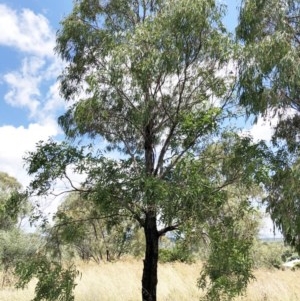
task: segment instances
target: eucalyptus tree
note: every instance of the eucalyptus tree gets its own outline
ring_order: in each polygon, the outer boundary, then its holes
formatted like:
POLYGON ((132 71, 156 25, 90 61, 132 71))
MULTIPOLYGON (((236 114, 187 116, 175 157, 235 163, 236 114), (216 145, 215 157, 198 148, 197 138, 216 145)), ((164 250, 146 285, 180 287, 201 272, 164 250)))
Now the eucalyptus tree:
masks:
POLYGON ((300 2, 295 0, 271 1, 247 0, 242 2, 239 24, 236 30, 237 38, 244 43, 243 55, 240 61, 240 88, 241 104, 247 107, 249 113, 259 114, 276 113, 279 120, 273 140, 282 139, 286 140, 291 150, 298 147, 299 131, 299 114, 300 109, 299 94, 299 81, 300 77, 299 68, 299 55, 300 43, 299 39, 300 21, 300 2))
POLYGON ((39 241, 34 235, 27 234, 21 229, 22 221, 25 217, 29 217, 31 207, 29 202, 25 195, 22 192, 22 185, 13 177, 4 172, 0 172, 0 253, 0 267, 2 271, 1 280, 1 286, 10 285, 16 280, 13 275, 14 269, 17 263, 23 260, 25 260, 35 252, 38 247, 39 241))
POLYGON ((13 177, 4 172, 0 172, 0 230, 8 231, 15 227, 22 221, 25 216, 29 214, 30 209, 30 205, 26 196, 22 194, 22 187, 20 183, 13 177))
MULTIPOLYGON (((172 230, 196 229, 201 225, 209 227, 217 217, 219 210, 228 199, 228 187, 233 184, 250 188, 258 179, 255 175, 259 170, 262 145, 253 145, 250 139, 232 135, 220 135, 223 130, 222 123, 229 116, 234 84, 234 74, 227 69, 234 57, 235 47, 221 21, 225 9, 211 0, 170 0, 166 1, 124 0, 99 1, 95 0, 75 1, 73 10, 63 21, 57 35, 56 51, 66 63, 60 78, 62 96, 68 102, 68 110, 58 119, 67 139, 60 144, 54 141, 42 142, 37 145, 37 151, 28 155, 28 173, 36 175, 30 186, 31 193, 42 195, 50 193, 56 180, 65 179, 70 183, 70 190, 78 191, 83 199, 91 200, 105 219, 116 224, 124 218, 135 220, 144 230, 146 245, 142 282, 142 300, 156 301, 158 249, 159 237, 172 230), (68 173, 72 169, 87 176, 79 187, 73 183, 68 173), (213 146, 217 141, 221 141, 224 152, 219 152, 213 146)), ((246 274, 244 285, 249 280, 246 274)), ((211 277, 212 281, 219 279, 211 277)))
POLYGON ((266 187, 269 191, 267 200, 268 209, 277 226, 281 229, 285 237, 286 241, 300 249, 299 231, 300 227, 298 205, 299 201, 298 192, 295 182, 298 178, 299 155, 300 113, 299 93, 300 89, 300 74, 299 70, 300 62, 300 35, 300 2, 295 0, 272 1, 248 0, 242 2, 237 35, 244 45, 243 54, 240 61, 240 101, 247 109, 249 114, 260 115, 277 120, 272 138, 274 149, 277 153, 274 162, 273 178, 266 187))
POLYGON ((70 252, 76 252, 81 259, 87 261, 92 260, 97 263, 104 261, 110 261, 114 259, 118 259, 124 254, 129 253, 132 244, 132 240, 136 233, 137 227, 132 221, 124 219, 117 222, 111 223, 101 217, 101 213, 92 201, 85 198, 81 198, 79 193, 74 192, 68 195, 58 208, 54 218, 55 224, 46 232, 50 239, 55 241, 70 252))

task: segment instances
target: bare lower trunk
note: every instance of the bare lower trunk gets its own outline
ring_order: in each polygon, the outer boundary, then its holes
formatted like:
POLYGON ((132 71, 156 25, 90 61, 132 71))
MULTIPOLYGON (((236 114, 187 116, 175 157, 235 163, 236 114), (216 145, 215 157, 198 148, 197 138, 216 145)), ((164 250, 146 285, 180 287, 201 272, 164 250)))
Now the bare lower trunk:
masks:
MULTIPOLYGON (((142 280, 142 301, 156 301, 156 294, 158 278, 157 277, 158 251, 158 243, 159 235, 157 229, 155 204, 152 193, 145 188, 145 200, 148 204, 144 224, 144 230, 146 242, 146 248, 142 280)), ((145 124, 144 132, 145 164, 145 170, 148 177, 152 177, 154 169, 155 155, 153 146, 154 144, 155 138, 153 130, 154 126, 154 119, 151 115, 153 108, 150 101, 151 100, 147 89, 145 92, 149 115, 145 124)))
POLYGON ((159 237, 157 229, 156 221, 156 217, 154 213, 148 213, 145 220, 144 230, 145 234, 146 242, 146 249, 144 262, 144 266, 142 280, 142 301, 156 301, 157 282, 158 282, 157 274, 158 254, 158 243, 159 237))

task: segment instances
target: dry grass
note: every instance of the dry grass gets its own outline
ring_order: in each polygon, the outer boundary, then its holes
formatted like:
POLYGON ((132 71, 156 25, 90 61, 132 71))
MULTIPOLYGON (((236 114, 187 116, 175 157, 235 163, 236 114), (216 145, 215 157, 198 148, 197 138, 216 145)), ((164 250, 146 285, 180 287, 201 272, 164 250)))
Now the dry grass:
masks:
MULTIPOLYGON (((76 294, 79 301, 92 301, 97 300, 110 301, 114 300, 131 301, 140 300, 142 266, 142 262, 130 262, 126 261, 112 264, 106 264, 101 267, 97 266, 83 267, 82 272, 82 280, 77 287, 76 294)), ((160 265, 158 271, 159 275, 158 294, 160 300, 167 300, 177 301, 185 300, 187 295, 189 300, 193 299, 198 300, 199 292, 196 286, 196 280, 195 273, 200 270, 200 265, 186 265, 178 263, 166 264, 160 265)))
MULTIPOLYGON (((75 291, 76 301, 138 301, 140 300, 142 261, 128 260, 124 261, 99 265, 91 264, 81 264, 78 266, 82 274, 75 291)), ((248 289, 246 297, 238 298, 239 301, 293 301, 300 300, 300 271, 258 270, 255 274, 257 281, 252 283, 248 289)), ((200 263, 189 265, 178 263, 172 264, 163 264, 159 265, 159 273, 158 296, 159 301, 188 301, 198 300, 202 293, 196 288, 196 283, 201 267, 200 263)), ((10 289, 6 289, 0 290, 0 301, 30 301, 33 297, 34 284, 32 284, 25 291, 10 289)))
POLYGON ((0 289, 0 301, 29 301, 33 299, 34 295, 34 285, 32 282, 27 289, 23 290, 19 290, 12 288, 4 288, 0 289))
POLYGON ((251 283, 248 289, 246 297, 238 299, 244 301, 295 301, 300 300, 300 284, 299 279, 300 275, 300 271, 294 271, 288 270, 284 271, 278 270, 259 270, 255 272, 256 281, 251 283))

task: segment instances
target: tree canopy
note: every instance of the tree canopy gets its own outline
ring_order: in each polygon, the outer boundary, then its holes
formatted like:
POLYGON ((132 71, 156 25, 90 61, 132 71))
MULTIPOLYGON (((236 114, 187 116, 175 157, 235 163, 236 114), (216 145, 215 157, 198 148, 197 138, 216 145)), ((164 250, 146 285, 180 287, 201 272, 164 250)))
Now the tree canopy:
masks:
MULTIPOLYGON (((244 290, 252 275, 249 249, 255 233, 251 232, 243 243, 244 235, 238 229, 245 212, 251 212, 251 198, 256 197, 258 184, 270 174, 264 164, 267 157, 266 146, 262 143, 254 143, 250 138, 234 133, 233 129, 226 126, 235 112, 233 98, 236 82, 235 73, 228 67, 236 57, 236 45, 222 23, 224 7, 211 0, 168 1, 122 0, 101 1, 91 0, 75 1, 73 10, 63 21, 57 35, 56 51, 67 63, 60 77, 61 93, 68 105, 67 111, 58 120, 65 134, 65 140, 61 143, 51 140, 39 143, 35 152, 27 155, 28 171, 34 178, 29 187, 29 193, 41 196, 53 192, 56 181, 63 179, 69 183, 69 191, 77 191, 82 202, 90 202, 101 215, 113 223, 133 219, 144 231, 146 245, 142 283, 142 301, 156 301, 158 249, 159 237, 174 230, 202 229, 209 237, 212 251, 225 252, 229 259, 215 269, 216 260, 213 256, 207 265, 200 284, 206 286, 208 276, 213 284, 206 297, 215 300, 226 295, 230 298, 244 290), (84 181, 76 186, 69 175, 73 172, 84 174, 84 181), (235 202, 239 211, 227 209, 229 202, 235 202), (220 229, 229 232, 221 236, 220 229), (239 243, 233 244, 235 238, 239 243)), ((67 289, 66 300, 72 300, 73 296, 67 289)), ((55 262, 53 272, 57 271, 55 262)), ((68 281, 64 283, 71 288, 68 281)))
POLYGON ((4 172, 0 172, 0 242, 1 240, 0 249, 0 268, 2 272, 1 275, 1 287, 12 284, 16 280, 13 272, 18 262, 25 260, 35 252, 38 246, 38 240, 36 236, 25 233, 22 228, 22 222, 26 217, 28 218, 31 212, 32 207, 26 195, 23 191, 20 183, 13 177, 4 172))
POLYGON ((240 103, 245 106, 250 114, 261 115, 265 116, 267 120, 273 120, 274 132, 272 137, 273 149, 276 154, 272 164, 272 178, 266 186, 268 193, 266 200, 267 208, 276 224, 283 233, 286 241, 300 250, 299 231, 299 212, 298 207, 299 199, 297 185, 299 178, 298 166, 299 158, 299 135, 300 131, 299 114, 300 109, 299 94, 299 58, 300 2, 295 0, 279 1, 269 1, 250 0, 242 2, 239 24, 237 28, 237 36, 244 45, 243 54, 240 60, 240 82, 239 86, 240 98, 240 103))
POLYGON ((22 219, 25 215, 29 213, 30 206, 27 199, 25 195, 22 194, 21 185, 17 180, 6 173, 0 171, 0 230, 10 230, 19 222, 18 218, 22 219))
POLYGON ((299 13, 300 7, 298 1, 267 1, 249 0, 243 2, 240 14, 239 24, 236 31, 238 37, 244 44, 243 55, 240 61, 240 98, 241 104, 247 107, 249 113, 259 114, 278 113, 279 122, 277 128, 274 138, 286 139, 291 147, 295 147, 294 142, 298 139, 299 127, 298 129, 299 96, 299 69, 299 13))

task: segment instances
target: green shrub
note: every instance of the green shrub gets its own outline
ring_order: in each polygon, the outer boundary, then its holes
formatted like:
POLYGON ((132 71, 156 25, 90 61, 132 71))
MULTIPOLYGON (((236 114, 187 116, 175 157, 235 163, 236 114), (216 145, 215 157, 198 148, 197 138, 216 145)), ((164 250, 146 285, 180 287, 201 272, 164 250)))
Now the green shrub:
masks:
POLYGON ((254 262, 254 268, 281 268, 282 263, 288 261, 293 253, 290 247, 284 246, 284 242, 266 242, 256 241, 253 247, 252 255, 254 262))
POLYGON ((300 262, 298 263, 296 263, 292 268, 293 271, 300 269, 300 262))
POLYGON ((1 286, 8 286, 12 285, 15 281, 14 272, 15 267, 20 261, 25 261, 36 253, 39 246, 40 241, 39 237, 32 234, 27 234, 17 229, 13 229, 9 231, 0 231, 0 268, 2 272, 1 286))
POLYGON ((186 263, 193 263, 194 261, 194 257, 191 252, 181 247, 175 246, 174 248, 170 249, 160 249, 159 252, 159 261, 163 263, 178 261, 186 263))

